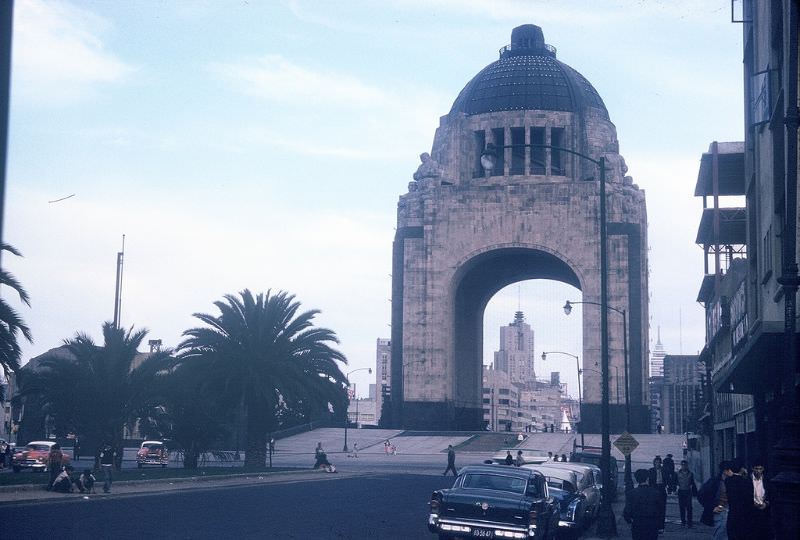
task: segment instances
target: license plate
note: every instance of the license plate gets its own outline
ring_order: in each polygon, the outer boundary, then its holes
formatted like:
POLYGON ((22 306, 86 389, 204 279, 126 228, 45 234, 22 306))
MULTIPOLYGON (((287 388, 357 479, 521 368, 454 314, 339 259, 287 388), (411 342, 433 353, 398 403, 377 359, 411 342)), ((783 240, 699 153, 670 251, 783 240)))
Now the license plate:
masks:
POLYGON ((489 529, 473 529, 472 534, 473 537, 486 538, 492 538, 493 536, 493 531, 489 529))

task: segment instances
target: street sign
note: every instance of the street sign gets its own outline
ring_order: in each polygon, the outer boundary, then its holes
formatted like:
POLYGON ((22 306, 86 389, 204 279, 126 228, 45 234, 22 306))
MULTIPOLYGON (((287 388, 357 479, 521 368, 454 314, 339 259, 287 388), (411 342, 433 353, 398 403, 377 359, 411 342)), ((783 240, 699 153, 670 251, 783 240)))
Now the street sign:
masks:
POLYGON ((627 456, 631 454, 639 445, 638 441, 628 432, 623 432, 613 443, 620 451, 623 455, 627 456))

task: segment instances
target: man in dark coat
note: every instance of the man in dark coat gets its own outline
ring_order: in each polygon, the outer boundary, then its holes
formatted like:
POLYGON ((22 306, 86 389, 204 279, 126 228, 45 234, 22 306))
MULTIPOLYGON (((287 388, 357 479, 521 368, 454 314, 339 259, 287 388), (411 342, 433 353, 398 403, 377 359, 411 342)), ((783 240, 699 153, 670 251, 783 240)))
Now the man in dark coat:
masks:
POLYGON ((732 468, 733 474, 725 479, 725 489, 727 496, 728 509, 727 532, 729 540, 752 540, 753 536, 751 531, 754 496, 753 484, 740 460, 735 460, 732 468))
POLYGON ((666 478, 667 490, 669 494, 675 491, 675 465, 672 454, 667 454, 663 461, 662 466, 666 478))
POLYGON ((446 476, 449 471, 452 471, 453 476, 457 476, 457 473, 455 465, 455 451, 452 445, 448 445, 447 460, 447 467, 443 475, 446 476))
POLYGON ((666 505, 667 495, 667 478, 662 466, 662 461, 660 456, 656 456, 653 461, 653 467, 648 472, 648 484, 657 491, 660 497, 660 501, 658 507, 660 513, 659 530, 664 530, 665 522, 666 505))
POLYGON ((660 509, 661 495, 656 489, 648 485, 649 475, 647 470, 639 469, 633 474, 639 486, 627 493, 623 516, 626 521, 631 524, 631 533, 633 540, 656 540, 658 536, 658 530, 662 526, 663 520, 660 509))

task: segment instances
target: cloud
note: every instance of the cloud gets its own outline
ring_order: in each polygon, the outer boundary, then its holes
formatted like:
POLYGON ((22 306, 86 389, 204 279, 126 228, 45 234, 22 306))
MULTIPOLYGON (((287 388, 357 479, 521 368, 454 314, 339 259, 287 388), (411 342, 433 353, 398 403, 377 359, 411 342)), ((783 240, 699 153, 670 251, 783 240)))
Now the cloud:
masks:
POLYGON ((314 70, 297 65, 277 54, 268 54, 256 60, 234 63, 213 63, 208 67, 209 71, 229 82, 242 93, 275 101, 306 105, 311 102, 320 106, 341 105, 355 107, 372 107, 386 102, 387 97, 378 89, 370 86, 347 74, 314 70))
POLYGON ((98 84, 116 83, 125 79, 134 69, 106 49, 101 35, 111 28, 108 22, 90 12, 63 2, 47 2, 36 0, 24 0, 17 3, 15 11, 13 57, 13 81, 18 90, 16 95, 40 103, 63 103, 90 96, 98 84))

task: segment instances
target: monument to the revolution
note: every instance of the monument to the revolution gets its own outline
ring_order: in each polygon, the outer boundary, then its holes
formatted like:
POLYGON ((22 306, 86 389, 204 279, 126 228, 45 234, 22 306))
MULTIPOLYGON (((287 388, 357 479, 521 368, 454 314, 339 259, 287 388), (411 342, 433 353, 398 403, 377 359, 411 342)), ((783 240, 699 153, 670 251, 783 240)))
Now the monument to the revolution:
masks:
MULTIPOLYGON (((556 58, 556 49, 545 43, 541 28, 526 24, 512 30, 511 44, 500 49, 500 58, 480 71, 463 89, 436 131, 431 153, 425 153, 406 194, 399 198, 393 261, 391 385, 392 424, 413 429, 480 429, 482 425, 482 363, 483 313, 489 299, 504 286, 526 279, 555 279, 578 287, 585 302, 600 302, 599 207, 599 166, 579 155, 606 159, 609 280, 608 305, 628 312, 630 393, 633 431, 649 431, 646 363, 648 322, 646 215, 644 192, 633 183, 620 152, 615 128, 599 94, 582 75, 556 58)), ((599 365, 601 344, 599 306, 583 305, 583 366, 599 365)), ((600 432, 600 374, 584 370, 582 421, 585 432, 600 432)), ((609 319, 611 374, 624 374, 623 318, 612 312, 609 319)), ((625 406, 612 403, 612 432, 624 429, 625 406)), ((553 318, 566 316, 558 311, 553 318)))

